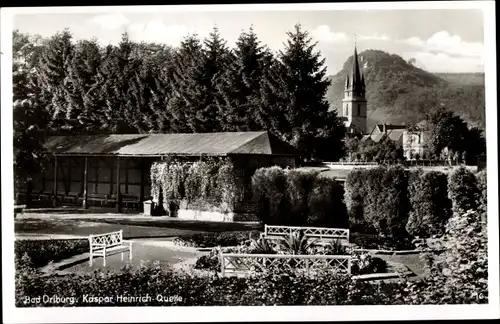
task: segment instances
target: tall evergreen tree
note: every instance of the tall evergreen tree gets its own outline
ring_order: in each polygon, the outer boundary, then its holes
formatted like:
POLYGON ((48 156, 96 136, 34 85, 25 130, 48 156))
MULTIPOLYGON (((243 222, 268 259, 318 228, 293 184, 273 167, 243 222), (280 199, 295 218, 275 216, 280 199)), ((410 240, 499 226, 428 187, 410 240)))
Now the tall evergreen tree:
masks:
POLYGON ((138 60, 133 58, 132 55, 135 45, 129 38, 128 34, 124 33, 120 42, 117 47, 108 47, 106 58, 102 66, 99 79, 102 86, 102 93, 104 97, 105 105, 104 112, 107 123, 107 128, 113 133, 136 133, 137 129, 128 122, 134 118, 135 113, 127 105, 128 96, 127 96, 130 86, 130 81, 135 74, 138 64, 138 60))
POLYGON ((263 129, 257 118, 260 102, 260 83, 264 72, 263 68, 266 50, 261 44, 251 26, 248 32, 242 32, 237 41, 232 62, 225 71, 219 83, 219 91, 220 95, 217 99, 221 121, 224 131, 254 131, 263 129))
POLYGON ((50 126, 56 129, 64 129, 67 123, 66 117, 67 105, 65 90, 65 81, 68 74, 73 52, 72 36, 67 28, 63 32, 57 33, 47 42, 40 59, 40 71, 39 75, 40 79, 40 84, 42 88, 41 95, 41 101, 47 104, 46 108, 52 117, 50 126))
POLYGON ((279 53, 279 64, 275 64, 276 68, 271 69, 271 73, 267 73, 264 92, 264 104, 269 115, 271 127, 283 138, 292 145, 313 158, 324 159, 337 159, 343 156, 343 146, 342 141, 345 131, 335 112, 328 112, 329 105, 326 99, 326 93, 330 82, 326 77, 325 60, 321 58, 321 53, 315 50, 317 44, 312 42, 307 31, 303 30, 301 26, 296 24, 293 32, 287 32, 288 38, 284 50, 279 53))
POLYGON ((211 132, 222 131, 221 118, 217 104, 217 100, 222 97, 218 84, 222 83, 223 76, 227 67, 231 61, 232 56, 226 44, 227 42, 221 38, 217 26, 213 30, 204 41, 204 47, 201 64, 201 74, 198 80, 199 91, 199 102, 194 121, 194 131, 199 132, 211 132))
POLYGON ((101 63, 101 55, 99 46, 96 39, 89 40, 91 41, 84 40, 77 43, 74 50, 74 54, 68 67, 69 71, 66 79, 65 86, 67 104, 66 118, 72 122, 72 132, 82 132, 86 133, 93 132, 96 127, 97 118, 93 115, 99 113, 94 105, 89 105, 88 98, 89 93, 98 81, 97 77, 98 69, 101 63))
POLYGON ((168 99, 167 108, 168 113, 171 117, 170 126, 176 132, 193 132, 197 130, 196 114, 204 100, 202 100, 206 91, 201 82, 203 57, 202 45, 196 34, 188 36, 182 41, 179 49, 174 55, 173 60, 174 68, 170 85, 172 92, 172 96, 168 99))

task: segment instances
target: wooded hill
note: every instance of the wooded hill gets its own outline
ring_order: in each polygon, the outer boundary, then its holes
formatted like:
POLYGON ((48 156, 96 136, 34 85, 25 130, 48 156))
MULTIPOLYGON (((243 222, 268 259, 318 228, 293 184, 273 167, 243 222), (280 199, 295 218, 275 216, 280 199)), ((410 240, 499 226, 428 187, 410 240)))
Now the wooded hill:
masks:
MULTIPOLYGON (((422 120, 429 111, 443 104, 470 124, 481 128, 485 127, 484 73, 446 73, 434 74, 421 69, 411 64, 398 55, 388 53, 378 50, 367 50, 359 53, 360 63, 365 75, 368 105, 368 130, 376 123, 393 123, 412 124, 422 120)), ((352 56, 344 64, 343 69, 335 75, 329 77, 332 82, 328 90, 327 97, 330 104, 330 109, 340 112, 346 76, 351 70, 352 56)))

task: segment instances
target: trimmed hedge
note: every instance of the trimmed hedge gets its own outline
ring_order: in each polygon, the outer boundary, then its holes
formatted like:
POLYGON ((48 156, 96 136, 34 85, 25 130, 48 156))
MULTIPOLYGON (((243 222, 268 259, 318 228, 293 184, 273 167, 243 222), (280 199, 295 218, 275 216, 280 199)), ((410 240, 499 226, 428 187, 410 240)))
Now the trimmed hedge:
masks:
POLYGON ((16 240, 14 243, 15 260, 20 260, 26 255, 29 259, 33 267, 42 267, 46 265, 51 261, 56 262, 89 251, 89 244, 88 240, 79 239, 77 240, 16 240))
POLYGON ((317 172, 310 172, 284 169, 276 166, 267 168, 259 168, 252 177, 252 184, 253 198, 257 206, 257 216, 263 224, 274 225, 331 227, 347 228, 347 214, 343 200, 343 188, 336 180, 332 179, 319 177, 317 172))
POLYGON ((421 237, 429 237, 433 235, 439 235, 443 234, 445 225, 451 214, 451 209, 452 205, 447 193, 447 177, 445 173, 435 171, 425 172, 419 170, 410 172, 409 185, 409 193, 411 208, 406 229, 411 235, 421 237))
POLYGON ((351 224, 358 230, 366 233, 375 232, 390 239, 403 242, 407 239, 407 233, 405 228, 410 207, 408 196, 408 171, 398 165, 394 167, 378 167, 369 169, 355 170, 349 173, 345 185, 345 199, 347 206, 348 213, 352 218, 351 224))
POLYGON ((284 170, 277 166, 257 169, 252 178, 252 186, 253 198, 257 206, 256 214, 263 224, 278 225, 286 224, 286 222, 290 217, 287 212, 288 203, 286 198, 287 178, 284 170))
POLYGON ((364 218, 364 201, 366 185, 365 181, 367 173, 362 169, 353 169, 347 174, 346 181, 344 185, 344 199, 348 214, 350 230, 365 229, 369 227, 364 218))
POLYGON ((348 218, 346 208, 342 198, 344 194, 343 187, 335 179, 318 177, 314 180, 311 193, 310 193, 308 201, 308 208, 309 216, 307 219, 307 225, 312 226, 321 226, 333 228, 348 228, 348 218))
POLYGON ((453 210, 455 212, 470 210, 475 210, 479 207, 481 194, 478 185, 476 177, 473 173, 464 167, 460 167, 448 175, 448 195, 452 202, 453 210))

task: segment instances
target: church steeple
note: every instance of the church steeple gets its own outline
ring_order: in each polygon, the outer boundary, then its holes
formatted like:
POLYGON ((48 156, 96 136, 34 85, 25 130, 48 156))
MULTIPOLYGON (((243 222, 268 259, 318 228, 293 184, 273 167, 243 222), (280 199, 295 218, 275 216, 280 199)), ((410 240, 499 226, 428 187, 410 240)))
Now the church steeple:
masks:
POLYGON ((344 97, 342 107, 343 116, 345 119, 344 124, 348 129, 349 132, 360 134, 365 134, 366 130, 367 108, 367 104, 365 94, 365 78, 361 69, 357 51, 356 42, 354 45, 354 52, 351 69, 346 77, 344 97))
POLYGON ((354 53, 352 63, 350 74, 346 77, 346 90, 352 91, 356 95, 363 96, 364 88, 364 77, 360 68, 358 55, 357 51, 356 42, 354 48, 354 53))

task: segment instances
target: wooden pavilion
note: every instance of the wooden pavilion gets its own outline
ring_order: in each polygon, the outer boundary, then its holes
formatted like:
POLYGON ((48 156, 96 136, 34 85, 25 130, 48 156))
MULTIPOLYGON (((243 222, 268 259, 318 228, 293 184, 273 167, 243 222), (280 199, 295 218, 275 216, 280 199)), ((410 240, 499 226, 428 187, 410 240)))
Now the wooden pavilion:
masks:
POLYGON ((265 166, 277 165, 295 167, 299 153, 291 146, 264 131, 259 132, 194 133, 176 134, 95 135, 83 136, 56 136, 48 138, 44 145, 53 158, 53 163, 44 172, 33 179, 33 187, 30 196, 34 202, 56 206, 67 205, 80 206, 84 208, 95 207, 115 208, 119 213, 124 209, 142 210, 142 203, 150 197, 150 170, 152 163, 168 156, 181 156, 188 159, 198 160, 204 156, 224 156, 231 157, 237 167, 245 173, 245 178, 249 181, 255 169, 265 166))

